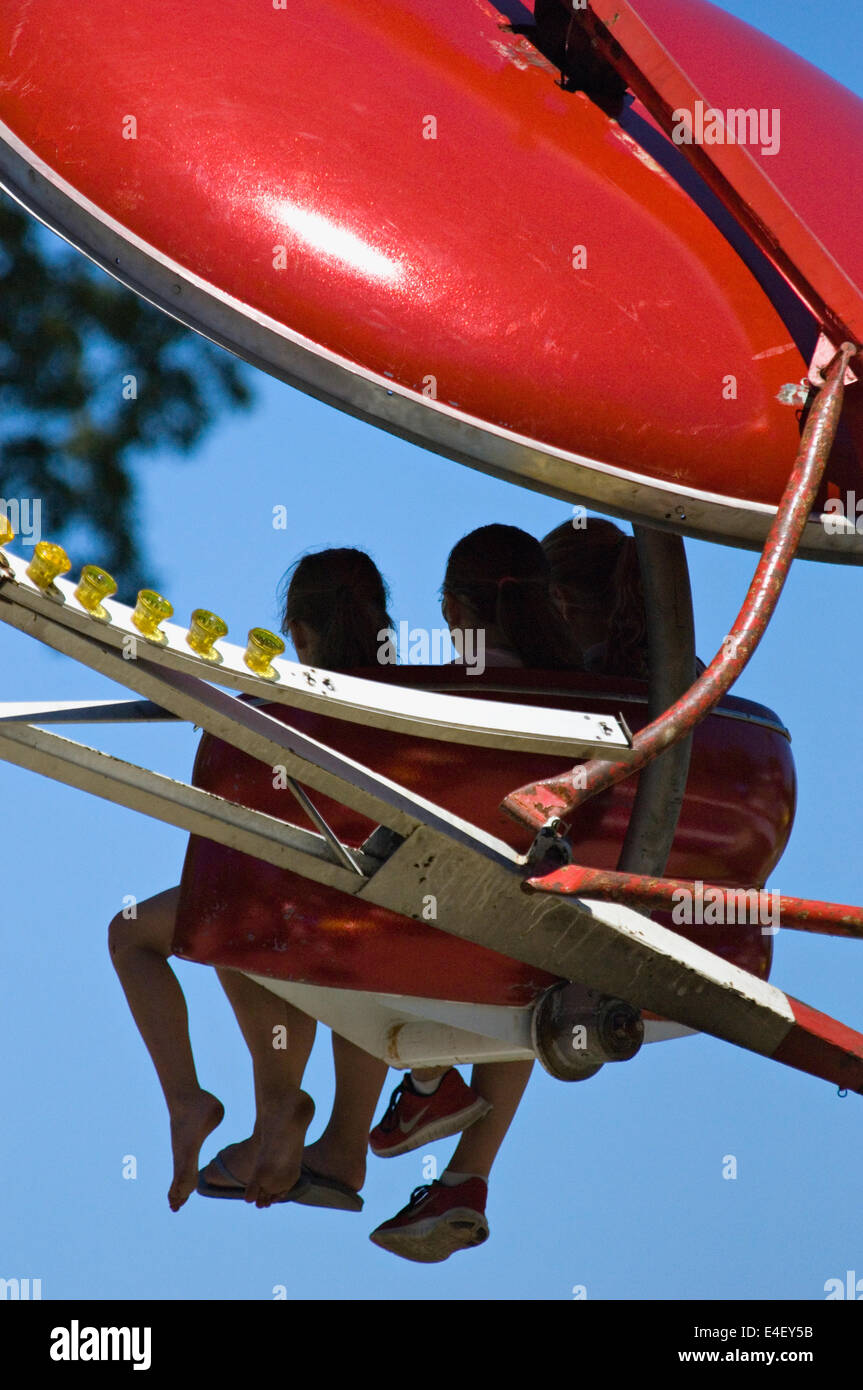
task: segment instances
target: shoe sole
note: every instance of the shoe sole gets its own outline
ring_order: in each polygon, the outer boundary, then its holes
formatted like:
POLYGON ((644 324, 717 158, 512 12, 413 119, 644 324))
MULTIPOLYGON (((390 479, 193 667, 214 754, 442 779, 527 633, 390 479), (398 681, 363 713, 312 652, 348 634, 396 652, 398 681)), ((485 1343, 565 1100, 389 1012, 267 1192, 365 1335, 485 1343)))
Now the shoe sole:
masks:
POLYGON ((468 1128, 489 1113, 493 1106, 488 1102, 480 1098, 465 1110, 429 1123, 408 1136, 398 1144, 382 1149, 377 1149, 370 1143, 369 1147, 374 1155, 381 1158, 395 1157, 411 1151, 429 1142, 449 1137, 468 1128))
POLYGON ((303 1165, 301 1172, 300 1188, 299 1193, 293 1200, 298 1204, 321 1208, 357 1212, 362 1212, 364 1201, 357 1191, 344 1184, 326 1177, 303 1165))
POLYGON ((430 1218, 426 1221, 417 1223, 408 1228, 374 1231, 369 1237, 373 1243, 389 1252, 414 1262, 431 1263, 444 1261, 453 1253, 483 1244, 489 1237, 489 1228, 485 1219, 472 1210, 455 1208, 444 1218, 430 1218))

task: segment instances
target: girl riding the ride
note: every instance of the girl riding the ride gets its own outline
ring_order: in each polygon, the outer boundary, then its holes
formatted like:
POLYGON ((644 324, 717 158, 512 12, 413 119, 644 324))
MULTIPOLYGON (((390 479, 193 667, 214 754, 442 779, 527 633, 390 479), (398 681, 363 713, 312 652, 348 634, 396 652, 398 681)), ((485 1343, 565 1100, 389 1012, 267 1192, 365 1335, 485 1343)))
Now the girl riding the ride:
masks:
MULTIPOLYGON (((454 1068, 416 1070, 395 1089, 385 1116, 369 1137, 371 1148, 381 1158, 407 1152, 435 1139, 464 1131, 441 1179, 416 1190, 406 1208, 371 1234, 372 1242, 413 1261, 436 1262, 461 1249, 482 1243, 489 1236, 485 1210, 489 1173, 529 1080, 533 1062, 529 1060, 474 1065, 469 1088, 454 1068)), ((442 612, 456 642, 465 630, 475 633, 474 651, 484 646, 486 666, 520 666, 551 670, 582 669, 581 653, 553 599, 549 566, 539 541, 518 528, 492 524, 474 531, 457 543, 450 555, 442 588, 442 612)))
MULTIPOLYGON (((233 1193, 263 1206, 294 1188, 306 1203, 343 1205, 349 1200, 325 1180, 314 1185, 311 1175, 300 1176, 303 1137, 314 1112, 313 1100, 299 1087, 315 1034, 315 1020, 236 971, 218 971, 253 1056, 257 1111, 255 1130, 250 1139, 232 1147, 230 1170, 221 1158, 210 1177, 214 1186, 233 1187, 233 1193), (290 1045, 284 1049, 273 1048, 274 1028, 284 1028, 290 1045)), ((225 1114, 220 1100, 199 1085, 189 1037, 187 1008, 181 987, 167 960, 172 954, 179 890, 176 886, 138 904, 136 918, 115 917, 109 928, 109 950, 134 1018, 157 1071, 169 1111, 174 1168, 168 1199, 175 1212, 184 1204, 198 1183, 199 1149, 208 1135, 220 1124, 225 1114)), ((375 664, 381 629, 390 627, 385 584, 369 556, 356 549, 335 549, 304 557, 295 567, 287 591, 283 630, 291 636, 300 660, 335 670, 375 664)), ((386 1070, 380 1063, 378 1088, 369 1101, 358 1084, 353 1090, 348 1108, 353 1123, 369 1125, 386 1070)), ((333 1047, 343 1046, 349 1058, 353 1046, 340 1039, 333 1047)))
MULTIPOLYGON (((601 674, 644 680, 649 679, 646 605, 635 538, 604 518, 588 516, 583 525, 563 524, 544 537, 542 545, 551 567, 552 592, 576 641, 581 645, 587 670, 601 674)), ((704 662, 696 656, 694 676, 706 670, 704 662)))
POLYGON ((567 522, 557 527, 541 541, 551 569, 552 591, 572 634, 583 650, 586 669, 604 674, 647 679, 647 651, 646 611, 635 539, 608 520, 590 516, 581 527, 567 522))
MULTIPOLYGON (((216 970, 233 1007, 252 1057, 256 1100, 256 1120, 253 1135, 222 1150, 200 1174, 196 1191, 210 1197, 239 1197, 263 1207, 286 1197, 303 1204, 358 1211, 364 1206, 359 1194, 365 1178, 366 1135, 389 1067, 335 1032, 331 1035, 337 1085, 331 1118, 319 1141, 304 1150, 303 1141, 314 1110, 310 1100, 299 1088, 316 1032, 316 1021, 236 970, 216 970), (274 1048, 273 1040, 280 1025, 287 1025, 285 1048, 274 1048)), ((377 665, 386 632, 392 629, 385 585, 373 562, 362 551, 328 550, 302 558, 294 569, 287 587, 283 629, 292 640, 300 662, 336 672, 377 665)))

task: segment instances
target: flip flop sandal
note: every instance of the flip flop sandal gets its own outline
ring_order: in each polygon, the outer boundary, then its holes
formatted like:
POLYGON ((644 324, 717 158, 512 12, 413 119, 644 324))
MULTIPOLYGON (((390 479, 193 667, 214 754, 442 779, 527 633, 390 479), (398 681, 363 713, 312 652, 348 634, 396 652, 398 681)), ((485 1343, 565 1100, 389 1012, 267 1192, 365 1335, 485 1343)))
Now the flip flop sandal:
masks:
MULTIPOLYGON (((236 1200, 244 1200, 247 1188, 230 1171, 224 1161, 221 1151, 207 1166, 215 1166, 221 1175, 227 1179, 230 1185, 212 1184, 204 1178, 204 1168, 199 1172, 196 1190, 202 1196, 221 1199, 236 1200)), ((273 1199, 273 1204, 294 1201, 298 1193, 305 1190, 307 1183, 304 1172, 289 1193, 273 1199)))
POLYGON ((337 1180, 319 1173, 303 1164, 301 1168, 301 1177, 297 1185, 293 1190, 291 1199, 298 1204, 357 1212, 363 1209, 364 1201, 357 1191, 348 1185, 337 1180))

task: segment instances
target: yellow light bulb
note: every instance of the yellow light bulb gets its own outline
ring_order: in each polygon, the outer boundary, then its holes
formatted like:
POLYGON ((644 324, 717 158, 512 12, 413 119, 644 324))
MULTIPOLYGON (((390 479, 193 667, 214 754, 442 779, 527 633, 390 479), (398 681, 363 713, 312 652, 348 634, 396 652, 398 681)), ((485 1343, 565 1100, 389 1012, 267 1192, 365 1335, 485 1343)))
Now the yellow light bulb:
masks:
POLYGON ((11 543, 14 538, 15 534, 8 517, 4 514, 0 514, 0 546, 4 546, 11 543))
POLYGON ((211 661, 222 661, 221 654, 213 648, 216 641, 227 635, 228 627, 224 620, 208 610, 195 610, 192 614, 190 627, 186 639, 189 646, 199 655, 211 661))
POLYGON ((102 600, 110 597, 118 591, 116 581, 105 571, 95 565, 85 565, 82 570, 80 581, 73 595, 91 615, 100 619, 107 619, 109 615, 102 605, 102 600))
POLYGON ((48 542, 38 542, 34 550, 34 555, 26 571, 29 578, 42 590, 50 590, 56 577, 67 572, 71 567, 71 562, 61 546, 48 542))
POLYGON ((174 611, 170 602, 155 591, 143 590, 138 593, 136 606, 131 616, 131 620, 141 633, 148 639, 164 643, 167 639, 165 634, 160 631, 160 624, 172 616, 174 611))
POLYGON ((266 679, 278 680, 278 673, 271 663, 285 651, 285 643, 279 636, 268 630, 258 628, 250 630, 248 637, 248 645, 244 655, 244 662, 253 673, 266 679))

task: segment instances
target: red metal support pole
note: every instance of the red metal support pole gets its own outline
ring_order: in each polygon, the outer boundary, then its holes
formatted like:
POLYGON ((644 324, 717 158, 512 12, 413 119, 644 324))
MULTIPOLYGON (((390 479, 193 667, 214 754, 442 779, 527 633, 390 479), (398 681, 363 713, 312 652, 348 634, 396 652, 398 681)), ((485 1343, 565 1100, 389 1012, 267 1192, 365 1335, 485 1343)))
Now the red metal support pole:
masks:
POLYGON ((719 924, 765 921, 765 913, 770 912, 769 921, 779 927, 828 935, 863 938, 863 908, 786 896, 756 888, 738 889, 715 886, 698 881, 655 877, 601 870, 575 865, 555 866, 543 876, 541 869, 522 884, 524 891, 554 893, 617 903, 642 911, 671 911, 676 905, 690 905, 703 920, 705 908, 712 907, 719 924))
POLYGON ((795 464, 779 505, 758 566, 742 608, 720 652, 684 696, 634 737, 635 760, 625 763, 594 759, 578 769, 579 787, 575 783, 576 768, 562 776, 521 787, 506 797, 501 806, 514 818, 537 832, 550 821, 563 819, 583 803, 650 763, 656 756, 685 736, 709 714, 741 673, 757 647, 777 603, 811 509, 835 438, 844 398, 845 371, 858 350, 853 343, 843 343, 825 375, 825 385, 809 414, 795 464))

